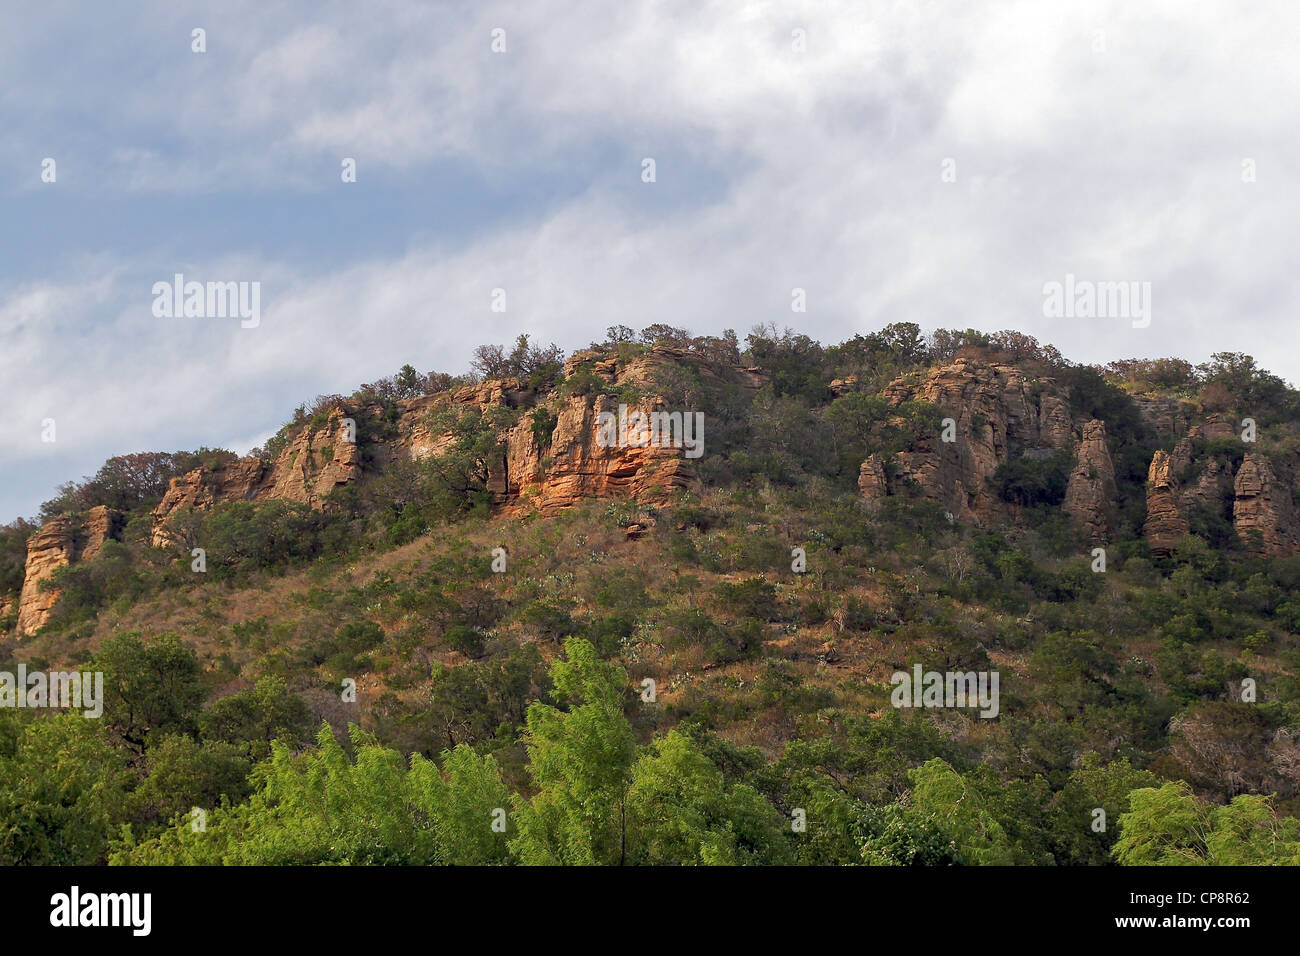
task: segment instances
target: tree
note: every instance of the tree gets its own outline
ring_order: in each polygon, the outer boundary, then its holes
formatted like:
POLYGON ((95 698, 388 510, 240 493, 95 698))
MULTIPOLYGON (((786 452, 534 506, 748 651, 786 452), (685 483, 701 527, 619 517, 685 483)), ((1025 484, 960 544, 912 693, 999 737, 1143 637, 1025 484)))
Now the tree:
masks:
POLYGON ((94 476, 59 486, 59 495, 41 505, 41 517, 45 519, 102 505, 119 510, 131 510, 159 501, 167 491, 170 479, 202 467, 210 467, 236 460, 236 456, 227 450, 203 447, 193 451, 178 451, 173 453, 143 452, 117 456, 107 459, 94 476))
POLYGON ((205 696, 201 681, 202 669, 194 650, 184 646, 175 634, 162 634, 147 645, 135 631, 106 638, 88 668, 104 672, 104 725, 137 754, 143 754, 149 741, 155 736, 173 733, 194 733, 199 708, 205 696))
POLYGON ((1230 396, 1229 403, 1245 413, 1253 413, 1254 417, 1272 419, 1288 405, 1293 404, 1294 395, 1281 378, 1258 367, 1255 358, 1243 353, 1219 352, 1212 354, 1210 361, 1197 366, 1207 389, 1213 387, 1221 388, 1230 396))
POLYGON ((605 344, 609 346, 615 346, 634 341, 637 333, 629 327, 620 324, 607 327, 605 344))
POLYGON ((1058 451, 1045 458, 1013 457, 998 466, 991 479, 999 495, 1003 500, 1027 507, 1042 505, 1056 506, 1063 501, 1068 487, 1070 461, 1069 454, 1058 451))
POLYGON ((474 350, 471 366, 474 372, 488 379, 513 377, 527 380, 529 387, 536 388, 549 383, 562 372, 564 353, 562 349, 553 343, 545 347, 539 347, 532 345, 528 334, 521 332, 509 354, 501 345, 481 345, 474 350))
POLYGON ((656 742, 635 764, 627 797, 628 823, 628 862, 653 865, 710 864, 764 864, 786 862, 788 854, 780 816, 772 805, 751 787, 741 784, 726 788, 721 773, 687 736, 675 729, 656 742))
POLYGON ((35 523, 19 518, 9 524, 0 526, 0 595, 15 594, 20 590, 24 581, 27 551, 27 540, 39 528, 35 523))
POLYGON ((247 778, 251 766, 245 747, 219 741, 197 741, 185 735, 170 735, 161 739, 146 752, 148 775, 130 796, 129 805, 133 819, 146 823, 169 820, 196 807, 209 810, 219 805, 223 797, 233 800, 243 799, 249 793, 247 778))
POLYGON ((640 334, 641 343, 648 346, 664 346, 683 349, 689 348, 693 338, 689 330, 670 326, 664 323, 655 323, 643 329, 640 334))
POLYGON ((123 753, 106 738, 100 721, 86 719, 81 713, 65 713, 50 717, 20 717, 6 712, 0 719, 5 725, 0 736, 12 738, 13 744, 0 749, 0 865, 92 865, 102 862, 113 827, 121 821, 126 792, 133 776, 127 768, 123 753))
POLYGON ((412 805, 432 812, 433 825, 438 841, 441 862, 447 865, 486 865, 507 863, 510 858, 508 843, 510 828, 506 810, 510 805, 510 794, 501 779, 497 763, 491 755, 479 756, 470 746, 463 744, 442 754, 442 772, 432 762, 413 755, 409 781, 412 805))
POLYGON ((910 819, 915 822, 928 821, 950 835, 962 862, 968 865, 1008 865, 1016 862, 1012 848, 1003 828, 985 805, 976 788, 942 759, 934 758, 908 774, 913 785, 909 797, 910 819))
POLYGON ((412 397, 420 394, 422 384, 421 377, 414 367, 408 363, 403 365, 396 376, 396 384, 399 397, 412 397))
POLYGON ((1190 708, 1171 721, 1171 755, 1183 769, 1180 776, 1209 796, 1222 800, 1250 791, 1276 791, 1286 798, 1296 795, 1300 786, 1294 775, 1275 767, 1270 759, 1275 729, 1256 705, 1230 701, 1207 701, 1190 708))
POLYGON ((861 853, 862 862, 874 866, 958 866, 965 862, 951 830, 933 816, 915 812, 905 804, 895 803, 869 807, 864 810, 858 824, 864 832, 861 853))
POLYGON ((497 432, 513 424, 514 411, 506 408, 491 408, 486 414, 475 407, 443 409, 431 417, 430 426, 435 432, 450 432, 454 438, 453 445, 441 455, 428 457, 420 463, 424 502, 422 512, 429 519, 446 520, 473 510, 485 514, 491 500, 488 484, 493 467, 504 464, 504 451, 497 432))
POLYGON ((507 794, 492 756, 480 758, 469 746, 443 753, 443 769, 417 755, 410 762, 353 725, 349 729, 353 756, 348 755, 327 725, 322 725, 313 748, 295 756, 280 740, 274 743, 270 759, 258 768, 256 790, 245 804, 224 803, 209 813, 206 832, 195 832, 183 814, 155 838, 140 842, 129 830, 113 854, 112 863, 143 865, 205 864, 248 865, 415 865, 504 863, 508 860, 506 835, 493 825, 502 820, 507 794))
POLYGON ((1112 852, 1122 865, 1300 865, 1300 819, 1278 816, 1270 798, 1258 795, 1240 795, 1223 807, 1200 802, 1187 784, 1180 781, 1134 791, 1129 796, 1131 810, 1120 817, 1120 836, 1112 852))
POLYGON ((925 341, 917 324, 909 322, 887 324, 879 333, 880 338, 893 355, 898 364, 905 367, 920 365, 925 359, 927 350, 925 341))
POLYGON ((807 336, 788 329, 779 332, 774 325, 755 327, 746 339, 748 358, 771 378, 774 395, 779 398, 787 395, 799 397, 809 401, 819 401, 826 396, 829 383, 823 367, 825 356, 822 346, 807 336))
POLYGON ((889 422, 896 413, 886 398, 861 392, 854 392, 834 399, 826 412, 826 419, 831 428, 841 473, 850 474, 856 479, 858 469, 869 453, 889 452, 885 446, 892 437, 889 422))
POLYGON ((291 746, 296 746, 308 739, 310 708, 305 700, 289 692, 283 678, 276 675, 264 675, 251 687, 215 701, 200 714, 199 725, 204 740, 236 744, 255 761, 269 756, 271 742, 281 738, 291 746))
POLYGON ((1159 781, 1151 772, 1134 768, 1126 757, 1105 765, 1095 752, 1087 752, 1062 789, 1056 793, 1050 812, 1053 854, 1058 864, 1085 865, 1102 865, 1110 861, 1110 854, 1119 834, 1119 820, 1131 810, 1130 795, 1137 790, 1156 786, 1159 781), (1105 830, 1096 829, 1096 824, 1104 819, 1105 830), (1096 815, 1097 808, 1105 812, 1104 818, 1096 815))
POLYGON ((536 702, 529 707, 524 741, 529 758, 528 769, 538 792, 531 800, 515 797, 517 833, 510 846, 525 864, 620 864, 626 861, 626 799, 634 750, 632 729, 622 710, 628 691, 627 675, 621 667, 600 660, 590 642, 570 637, 565 643, 566 660, 557 660, 552 667, 553 697, 559 706, 536 702))

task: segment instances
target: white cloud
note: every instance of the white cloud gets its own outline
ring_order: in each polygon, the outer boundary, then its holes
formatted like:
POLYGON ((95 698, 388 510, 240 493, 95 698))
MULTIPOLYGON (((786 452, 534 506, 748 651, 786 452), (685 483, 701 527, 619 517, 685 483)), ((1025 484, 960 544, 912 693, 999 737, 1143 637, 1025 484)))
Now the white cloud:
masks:
MULTIPOLYGON (((457 197, 469 206, 538 171, 584 171, 569 200, 526 204, 500 226, 454 244, 437 230, 399 257, 373 257, 330 272, 256 258, 245 248, 186 268, 196 275, 263 280, 264 321, 256 331, 153 320, 143 293, 156 278, 142 262, 107 256, 0 289, 0 370, 20 412, 0 425, 0 442, 23 462, 48 461, 49 449, 33 443, 31 418, 53 404, 66 410, 86 462, 127 448, 249 442, 317 391, 345 390, 402 364, 460 370, 477 342, 509 340, 518 329, 577 348, 616 322, 633 326, 663 321, 712 332, 776 320, 829 340, 902 319, 930 327, 1021 328, 1084 362, 1140 355, 1249 351, 1290 379, 1300 378, 1300 354, 1287 330, 1298 296, 1290 254, 1300 203, 1287 164, 1298 143, 1289 114, 1300 83, 1286 44, 1300 11, 1207 4, 972 4, 959 13, 902 3, 658 3, 575 10, 548 4, 438 7, 390 2, 357 19, 352 5, 212 8, 206 61, 156 46, 189 21, 159 12, 165 30, 142 15, 121 25, 155 59, 140 70, 154 80, 98 92, 81 77, 46 77, 64 121, 86 109, 102 113, 101 132, 83 150, 79 189, 98 175, 106 191, 337 189, 338 157, 358 155, 364 176, 381 169, 415 193, 440 188, 429 164, 450 156, 482 174, 484 194, 457 197), (1043 319, 1041 284, 1065 275, 1153 282, 1153 325, 1043 319), (639 183, 640 157, 659 158, 659 183, 639 183), (808 289, 809 313, 789 313, 790 287, 808 289), (511 311, 491 314, 487 296, 505 286, 511 311), (492 27, 507 29, 509 53, 489 52, 492 27), (1242 158, 1258 162, 1259 182, 1241 183, 1242 158), (944 157, 957 161, 957 183, 940 182, 944 157), (807 52, 791 50, 792 29, 807 30, 807 52)), ((32 117, 21 116, 5 159, 39 154, 32 117)), ((22 55, 0 71, 0 88, 32 82, 22 55)), ((176 262, 194 258, 186 248, 165 249, 176 262)), ((10 91, 5 108, 24 109, 10 91)))

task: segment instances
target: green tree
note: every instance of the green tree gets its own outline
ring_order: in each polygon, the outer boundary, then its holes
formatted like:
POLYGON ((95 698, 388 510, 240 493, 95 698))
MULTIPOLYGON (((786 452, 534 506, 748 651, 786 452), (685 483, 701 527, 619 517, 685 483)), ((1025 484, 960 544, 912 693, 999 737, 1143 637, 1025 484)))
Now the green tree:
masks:
POLYGON ((1151 772, 1134 768, 1126 758, 1105 764, 1095 752, 1087 752, 1062 789, 1055 795, 1050 813, 1054 856, 1059 864, 1102 865, 1111 861, 1110 852, 1118 837, 1120 817, 1130 811, 1130 794, 1136 790, 1157 786, 1158 780, 1151 772), (1098 829, 1096 823, 1102 819, 1095 812, 1098 808, 1104 811, 1105 830, 1098 829))
POLYGON ((576 637, 565 641, 566 660, 558 660, 552 665, 553 697, 560 706, 536 702, 529 706, 524 740, 529 758, 528 770, 538 791, 531 800, 515 797, 518 832, 510 847, 525 864, 620 864, 626 861, 626 797, 634 752, 632 729, 622 709, 629 689, 626 673, 621 667, 600 660, 592 644, 576 637))
POLYGON ((908 799, 913 819, 931 821, 950 835, 966 865, 1008 865, 1017 862, 1004 829, 991 813, 975 787, 943 760, 935 758, 908 773, 913 785, 908 799))
POLYGON ((479 756, 470 746, 463 744, 442 753, 442 769, 417 755, 413 756, 409 780, 411 804, 430 819, 437 838, 440 862, 449 865, 480 865, 503 864, 511 861, 507 842, 511 833, 507 811, 510 806, 510 794, 501 779, 497 763, 491 755, 479 756))
POLYGON ((628 862, 653 865, 782 863, 789 859, 781 819, 775 808, 752 787, 742 784, 726 787, 721 773, 688 737, 675 729, 656 742, 635 764, 627 797, 628 823, 628 862))
POLYGON ((421 393, 421 377, 414 367, 408 363, 403 365, 396 377, 395 383, 400 397, 411 397, 421 393))
POLYGON ((1210 805, 1198 799, 1187 784, 1180 781, 1134 791, 1129 796, 1131 810, 1120 817, 1120 834, 1112 853, 1122 865, 1300 865, 1300 819, 1278 816, 1271 798, 1259 795, 1240 795, 1226 805, 1210 805))
POLYGON ((258 679, 254 686, 215 701, 199 715, 199 726, 203 739, 237 744, 255 761, 269 756, 271 741, 284 738, 291 746, 297 746, 309 738, 310 707, 304 699, 289 692, 283 678, 277 675, 266 675, 258 679))
POLYGON ((206 695, 202 685, 202 668, 195 652, 182 644, 175 634, 163 634, 146 644, 135 631, 106 638, 88 668, 104 672, 104 725, 137 754, 143 754, 147 743, 153 736, 174 733, 192 734, 196 729, 198 710, 206 695))
POLYGON ((102 861, 114 827, 121 822, 127 789, 133 778, 123 754, 105 735, 100 721, 85 718, 81 713, 65 713, 54 716, 25 717, 3 716, 8 745, 0 756, 0 865, 93 865, 102 861))
POLYGON ((350 757, 325 724, 318 733, 315 747, 295 756, 280 740, 273 744, 271 757, 254 771, 257 788, 246 803, 224 803, 209 814, 205 831, 195 831, 184 813, 159 835, 142 842, 127 828, 110 861, 116 864, 155 865, 287 865, 291 864, 412 865, 503 863, 508 860, 507 833, 493 828, 508 801, 493 757, 479 757, 469 746, 443 753, 444 769, 417 755, 408 764, 401 755, 354 726, 349 729, 354 756, 350 757))
POLYGON ((147 776, 131 795, 128 803, 131 816, 137 821, 147 823, 169 820, 196 807, 208 810, 219 805, 223 797, 236 801, 245 798, 250 791, 247 779, 251 764, 243 747, 220 741, 197 741, 185 735, 169 735, 148 749, 146 754, 147 776))

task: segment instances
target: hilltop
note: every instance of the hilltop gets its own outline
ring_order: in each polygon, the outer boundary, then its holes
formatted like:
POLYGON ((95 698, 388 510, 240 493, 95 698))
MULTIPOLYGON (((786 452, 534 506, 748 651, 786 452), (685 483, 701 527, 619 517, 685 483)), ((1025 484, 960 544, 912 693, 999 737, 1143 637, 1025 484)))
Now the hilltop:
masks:
MULTIPOLYGON (((725 817, 754 861, 1104 862, 1119 830, 1090 831, 1090 808, 1142 815, 1128 794, 1146 791, 1197 810, 1258 794, 1284 830, 1300 803, 1297 664, 1300 659, 1300 524, 1294 487, 1300 456, 1300 394, 1241 354, 1080 366, 1019 333, 935 332, 901 324, 827 348, 791 331, 700 337, 665 326, 609 330, 604 340, 569 356, 528 342, 479 349, 474 376, 415 371, 304 405, 267 445, 242 458, 214 449, 118 458, 44 506, 40 526, 18 521, 0 532, 0 654, 29 667, 95 663, 108 671, 160 654, 182 673, 189 703, 105 721, 106 752, 122 753, 121 800, 99 808, 106 829, 77 860, 91 863, 109 853, 109 827, 130 821, 140 842, 116 850, 149 862, 166 853, 168 819, 191 806, 260 798, 247 774, 279 738, 304 760, 325 759, 335 737, 310 738, 324 720, 353 755, 384 746, 440 761, 444 774, 463 745, 529 808, 548 793, 536 762, 541 704, 559 690, 573 708, 607 683, 643 760, 685 760, 727 796, 725 817), (926 670, 1000 673, 1002 705, 995 721, 963 709, 902 711, 891 705, 891 674, 926 670), (817 821, 817 839, 771 837, 796 808, 817 821), (964 820, 948 797, 977 794, 978 819, 964 820), (185 753, 206 771, 158 778, 185 753), (582 670, 584 692, 567 688, 568 667, 582 670), (749 831, 728 814, 750 805, 749 831), (347 738, 348 722, 374 736, 347 738)), ((703 851, 655 848, 646 836, 645 862, 703 851)), ((513 831, 512 860, 542 852, 513 831)))

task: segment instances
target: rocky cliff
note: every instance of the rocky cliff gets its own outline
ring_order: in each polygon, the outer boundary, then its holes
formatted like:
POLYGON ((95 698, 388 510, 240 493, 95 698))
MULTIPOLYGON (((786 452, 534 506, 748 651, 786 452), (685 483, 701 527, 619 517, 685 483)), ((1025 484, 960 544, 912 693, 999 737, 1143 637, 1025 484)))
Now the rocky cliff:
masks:
MULTIPOLYGON (((494 503, 505 513, 533 511, 550 514, 589 498, 630 497, 650 501, 699 485, 685 438, 708 441, 702 432, 681 433, 686 408, 671 408, 655 393, 666 374, 681 374, 700 387, 729 386, 752 392, 765 381, 755 370, 708 363, 692 352, 658 347, 624 361, 601 352, 581 352, 568 359, 567 373, 590 373, 594 386, 581 394, 562 396, 556 388, 537 392, 516 379, 492 380, 438 395, 401 400, 391 409, 379 405, 330 408, 323 421, 301 427, 271 462, 249 457, 173 477, 166 493, 152 513, 152 543, 158 548, 180 544, 177 520, 183 514, 230 502, 284 500, 324 508, 331 492, 402 457, 415 460, 440 455, 454 444, 456 436, 435 426, 435 412, 450 407, 505 408, 521 412, 515 424, 498 432, 496 452, 485 463, 494 503), (651 442, 649 415, 664 413, 671 433, 651 442), (551 429, 544 435, 526 412, 546 408, 551 429), (612 435, 608 420, 627 426, 612 435), (648 417, 637 423, 637 411, 648 417)), ((31 635, 47 621, 59 594, 40 588, 61 567, 93 559, 108 539, 119 536, 125 517, 100 506, 83 515, 50 519, 29 540, 23 588, 17 600, 19 635, 31 635)))
POLYGON ((1297 534, 1296 516, 1290 487, 1280 481, 1268 459, 1261 454, 1247 453, 1234 479, 1233 524, 1248 553, 1259 555, 1289 555, 1297 553, 1300 538, 1297 534))
POLYGON ((1030 379, 1017 366, 958 359, 949 365, 899 379, 885 389, 883 395, 895 408, 911 400, 937 405, 944 417, 952 419, 951 441, 944 440, 944 433, 923 437, 914 447, 893 457, 896 473, 887 481, 882 461, 874 455, 863 463, 858 486, 869 500, 896 493, 907 485, 914 485, 922 497, 940 502, 958 519, 988 520, 1008 514, 1007 504, 999 499, 989 481, 996 469, 1013 455, 1068 448, 1073 430, 1065 393, 1050 378, 1030 379))
MULTIPOLYGON (((1114 534, 1119 491, 1106 422, 1099 419, 1072 420, 1065 390, 1049 377, 1031 378, 1016 366, 960 358, 948 365, 897 379, 881 393, 895 408, 910 400, 932 403, 952 422, 946 442, 943 433, 923 436, 892 457, 872 453, 861 464, 857 484, 868 503, 907 491, 942 504, 955 518, 981 522, 1016 519, 1016 508, 999 498, 992 480, 998 468, 1016 456, 1042 458, 1058 451, 1070 451, 1074 460, 1061 506, 1076 526, 1091 538, 1108 541, 1114 534)), ((1293 504, 1290 481, 1265 456, 1243 441, 1231 416, 1200 411, 1194 403, 1174 398, 1135 399, 1139 414, 1155 437, 1174 444, 1171 451, 1154 451, 1147 472, 1144 536, 1155 554, 1171 554, 1191 529, 1194 517, 1229 520, 1249 554, 1284 555, 1300 552, 1300 514, 1293 504)), ((840 381, 840 391, 850 390, 847 382, 840 381)))
POLYGON ((360 477, 365 469, 360 448, 366 447, 370 468, 379 469, 398 456, 417 460, 441 454, 455 442, 454 434, 434 428, 432 412, 449 406, 514 409, 524 413, 543 406, 554 419, 549 439, 537 434, 530 416, 522 414, 515 425, 498 433, 498 451, 486 463, 489 489, 497 506, 509 512, 534 509, 550 514, 588 498, 631 497, 650 499, 698 484, 685 447, 638 441, 649 438, 647 425, 602 445, 602 412, 617 418, 624 403, 624 415, 679 412, 653 393, 665 372, 684 370, 697 381, 755 391, 765 379, 754 370, 710 363, 685 350, 658 347, 624 362, 598 351, 578 352, 566 362, 567 375, 588 371, 600 386, 591 393, 564 397, 552 388, 540 394, 514 378, 487 381, 449 393, 399 401, 392 435, 380 437, 359 432, 354 443, 346 440, 347 420, 366 421, 365 409, 333 408, 323 426, 303 428, 269 465, 255 458, 242 459, 218 471, 195 471, 175 479, 153 514, 155 547, 171 543, 168 526, 185 509, 206 510, 221 502, 281 499, 322 507, 329 492, 360 477), (643 396, 620 404, 617 393, 630 387, 643 396))
POLYGON ((168 546, 172 540, 166 528, 171 517, 183 509, 206 510, 221 502, 285 499, 320 507, 329 492, 360 475, 358 445, 347 424, 349 414, 342 406, 329 410, 325 424, 303 428, 269 466, 258 458, 241 459, 212 470, 198 469, 172 480, 166 494, 153 513, 153 544, 158 547, 168 546))
POLYGON ((55 518, 47 522, 28 539, 24 581, 18 604, 17 630, 21 636, 30 636, 47 622, 58 597, 57 590, 42 588, 42 584, 50 579, 59 568, 93 559, 100 553, 106 541, 117 538, 122 530, 125 515, 102 506, 90 509, 84 516, 55 518))
MULTIPOLYGON (((1149 469, 1146 494, 1147 516, 1142 532, 1153 552, 1170 555, 1190 529, 1198 509, 1230 519, 1246 553, 1272 556, 1295 554, 1300 548, 1300 532, 1289 483, 1281 479, 1267 457, 1257 451, 1244 451, 1235 472, 1229 459, 1216 455, 1204 455, 1198 460, 1194 453, 1198 441, 1240 439, 1231 423, 1220 416, 1212 415, 1191 427, 1170 452, 1156 451, 1149 469)), ((1242 449, 1252 447, 1243 441, 1242 449)))
MULTIPOLYGON (((636 354, 591 349, 568 358, 564 387, 537 387, 513 378, 486 381, 445 393, 384 403, 341 402, 295 430, 273 459, 243 458, 175 477, 152 515, 152 543, 160 548, 182 543, 181 515, 229 502, 283 500, 327 508, 331 491, 383 470, 399 459, 416 461, 445 454, 459 439, 448 428, 446 410, 477 408, 496 424, 495 446, 482 463, 494 505, 502 514, 553 513, 591 498, 664 499, 700 483, 684 438, 709 440, 706 434, 682 434, 688 408, 705 408, 724 391, 726 402, 752 395, 768 381, 758 370, 706 360, 693 351, 658 347, 636 354), (659 415, 677 441, 650 441, 649 417, 659 415), (614 441, 608 441, 611 420, 619 425, 614 441)), ((1048 459, 1060 479, 1063 460, 1071 464, 1055 499, 1084 535, 1103 542, 1115 536, 1119 504, 1114 439, 1105 420, 1071 412, 1068 390, 1058 381, 1005 362, 961 356, 946 364, 899 377, 879 392, 905 425, 913 402, 936 406, 945 423, 890 454, 869 454, 857 473, 860 496, 872 503, 906 492, 940 503, 956 520, 1015 522, 1021 509, 1001 498, 993 480, 1000 466, 1022 459, 1048 459)), ((1173 552, 1197 520, 1229 521, 1249 553, 1280 555, 1300 552, 1300 517, 1293 503, 1289 460, 1225 444, 1238 437, 1232 419, 1203 412, 1184 398, 1139 398, 1135 402, 1149 429, 1172 450, 1154 452, 1147 470, 1145 536, 1154 553, 1173 552)), ((21 634, 30 634, 47 621, 58 594, 40 588, 61 567, 92 559, 109 539, 120 535, 123 516, 99 507, 81 516, 52 519, 29 539, 25 579, 20 594, 9 598, 21 634)), ((856 375, 832 381, 831 395, 845 395, 862 388, 856 375)), ((1126 428, 1125 474, 1133 469, 1131 422, 1126 428)))
POLYGON ((1063 506, 1075 524, 1093 539, 1108 539, 1113 531, 1111 517, 1117 502, 1118 490, 1104 422, 1095 419, 1089 421, 1083 426, 1081 439, 1076 450, 1075 465, 1070 474, 1063 506))

